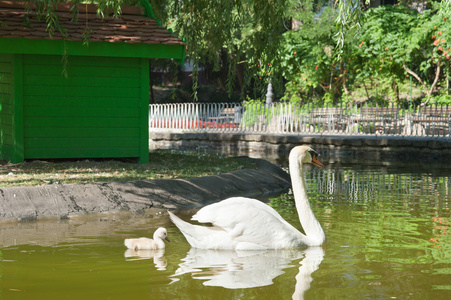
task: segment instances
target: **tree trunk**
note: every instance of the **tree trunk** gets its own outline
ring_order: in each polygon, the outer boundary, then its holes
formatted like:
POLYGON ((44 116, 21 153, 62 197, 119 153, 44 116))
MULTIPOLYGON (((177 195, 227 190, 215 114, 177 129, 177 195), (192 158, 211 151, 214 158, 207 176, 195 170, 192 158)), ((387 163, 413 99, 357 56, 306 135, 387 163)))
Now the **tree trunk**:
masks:
POLYGON ((399 102, 400 98, 399 100, 399 89, 397 84, 395 80, 393 80, 392 85, 392 89, 395 94, 396 101, 399 102))
POLYGON ((236 68, 236 75, 239 88, 241 92, 244 92, 245 85, 244 74, 245 70, 243 69, 246 67, 246 63, 242 62, 238 62, 236 68))
POLYGON ((438 82, 440 75, 441 68, 440 63, 441 65, 441 60, 439 57, 436 68, 436 72, 434 80, 431 86, 429 87, 425 84, 417 74, 411 70, 404 64, 403 63, 403 68, 405 69, 407 73, 411 75, 418 80, 418 82, 422 85, 423 89, 427 96, 427 97, 426 101, 421 104, 421 106, 426 106, 432 97, 432 94, 436 85, 438 82))

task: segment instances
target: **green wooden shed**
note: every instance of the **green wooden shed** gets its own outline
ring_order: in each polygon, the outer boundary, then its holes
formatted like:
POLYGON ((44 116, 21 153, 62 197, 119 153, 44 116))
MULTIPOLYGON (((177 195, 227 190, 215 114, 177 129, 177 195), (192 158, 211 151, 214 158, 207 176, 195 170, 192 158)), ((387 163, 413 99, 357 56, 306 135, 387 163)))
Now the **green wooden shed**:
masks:
POLYGON ((139 7, 122 7, 121 17, 98 17, 96 5, 79 4, 77 19, 71 11, 72 3, 59 3, 54 10, 64 35, 58 28, 50 38, 45 18, 25 8, 25 4, 17 1, 0 1, 0 158, 15 163, 30 159, 73 158, 137 157, 142 164, 149 160, 148 133, 149 78, 149 58, 169 58, 184 61, 186 44, 163 27, 153 17, 152 9, 148 1, 142 1, 139 7))

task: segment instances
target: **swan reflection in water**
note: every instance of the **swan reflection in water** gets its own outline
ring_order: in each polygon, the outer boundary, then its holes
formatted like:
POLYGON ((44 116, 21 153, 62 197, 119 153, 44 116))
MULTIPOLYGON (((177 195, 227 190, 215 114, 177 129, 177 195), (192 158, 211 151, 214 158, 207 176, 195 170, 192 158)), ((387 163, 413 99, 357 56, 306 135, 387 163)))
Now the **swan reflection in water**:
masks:
POLYGON ((180 264, 174 275, 171 276, 174 282, 180 280, 179 278, 174 278, 191 272, 193 279, 205 280, 202 285, 209 286, 218 286, 231 289, 251 288, 265 286, 273 284, 273 279, 284 273, 284 269, 292 267, 292 261, 304 258, 298 263, 300 264, 299 271, 295 278, 296 282, 295 291, 293 295, 293 299, 302 299, 305 292, 309 289, 312 279, 311 274, 318 269, 321 262, 324 256, 324 250, 320 247, 311 247, 301 250, 294 249, 284 250, 235 251, 223 250, 206 250, 191 248, 187 255, 180 264))
POLYGON ((166 270, 167 263, 167 259, 164 255, 165 251, 165 249, 150 250, 139 250, 129 249, 125 251, 124 255, 127 261, 141 260, 148 259, 153 259, 156 269, 160 271, 165 270, 166 270))

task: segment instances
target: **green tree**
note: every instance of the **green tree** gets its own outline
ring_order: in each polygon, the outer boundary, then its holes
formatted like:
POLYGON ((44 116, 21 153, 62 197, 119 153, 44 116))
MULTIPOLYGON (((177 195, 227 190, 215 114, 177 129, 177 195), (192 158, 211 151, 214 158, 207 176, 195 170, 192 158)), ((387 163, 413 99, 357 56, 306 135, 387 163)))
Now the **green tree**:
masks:
POLYGON ((379 7, 370 9, 365 13, 363 25, 357 38, 358 47, 355 47, 355 58, 356 76, 364 85, 370 78, 390 86, 392 90, 392 98, 396 99, 399 97, 397 86, 406 79, 405 71, 403 65, 411 61, 410 55, 406 51, 410 45, 411 29, 416 27, 418 23, 418 13, 414 10, 409 9, 403 6, 381 6, 379 7))
MULTIPOLYGON (((291 30, 290 21, 298 18, 305 24, 307 18, 311 18, 323 2, 308 0, 150 0, 156 16, 164 26, 172 28, 177 35, 185 38, 188 45, 187 58, 192 60, 196 66, 200 63, 211 64, 214 70, 227 69, 227 89, 230 93, 238 84, 242 91, 252 83, 262 88, 271 80, 276 88, 282 86, 282 73, 290 83, 298 81, 302 89, 313 88, 327 95, 340 95, 352 77, 347 71, 356 61, 352 60, 354 30, 358 30, 363 20, 362 16, 369 0, 336 0, 335 30, 330 26, 319 32, 310 34, 322 41, 309 40, 308 29, 301 33, 283 33, 291 30), (291 65, 288 57, 293 56, 293 47, 304 45, 314 50, 304 61, 298 55, 294 63, 301 63, 302 69, 291 65), (303 75, 309 68, 311 85, 301 83, 302 75, 295 77, 296 69, 303 75), (333 49, 329 57, 329 48, 333 49), (282 48, 290 52, 281 52, 282 48)), ((422 17, 423 23, 417 27, 417 36, 412 36, 403 54, 408 58, 404 60, 403 69, 432 91, 435 80, 431 78, 430 74, 443 74, 449 38, 441 37, 438 45, 431 37, 441 31, 442 37, 450 32, 446 18, 451 13, 451 0, 442 0, 429 15, 434 21, 427 21, 427 13, 422 17), (432 53, 419 53, 423 46, 428 46, 432 53), (419 30, 426 29, 421 36, 419 30), (428 45, 426 41, 432 41, 432 45, 428 45)), ((58 0, 26 0, 31 4, 36 3, 38 12, 47 23, 50 36, 55 29, 64 32, 64 28, 59 28, 57 17, 53 10, 53 4, 58 0)), ((401 80, 399 64, 395 57, 398 53, 382 54, 393 47, 377 49, 379 56, 386 55, 383 67, 390 70, 390 80, 393 82, 401 80), (389 64, 388 58, 391 54, 392 59, 389 64)), ((135 4, 139 0, 98 0, 87 2, 99 4, 99 18, 108 10, 118 16, 121 4, 135 4)), ((196 69, 194 69, 193 86, 194 95, 197 88, 196 69)), ((77 15, 76 5, 72 11, 75 19, 77 15)), ((288 90, 295 91, 296 87, 287 85, 288 90)), ((76 0, 73 3, 85 3, 84 1, 76 0)), ((89 41, 89 31, 85 35, 89 41)), ((377 45, 372 45, 374 51, 377 45)))
MULTIPOLYGON (((180 36, 186 39, 188 45, 187 56, 196 67, 199 63, 211 63, 216 71, 227 66, 227 89, 230 93, 236 85, 237 71, 240 76, 239 82, 242 89, 250 83, 251 75, 257 73, 261 64, 267 65, 273 63, 277 58, 276 52, 280 43, 283 28, 287 0, 243 0, 239 1, 229 0, 190 0, 180 1, 152 0, 151 3, 155 10, 155 14, 163 24, 171 28, 180 36)), ((194 76, 194 92, 197 87, 197 82, 194 76)))
POLYGON ((426 105, 431 99, 437 85, 444 76, 443 68, 449 68, 449 64, 451 53, 451 21, 450 8, 446 14, 446 3, 451 8, 449 2, 443 2, 438 5, 434 9, 426 11, 418 17, 418 22, 416 27, 412 28, 411 34, 407 40, 405 52, 410 61, 405 61, 402 66, 408 74, 412 76, 420 83, 423 90, 427 96, 422 105, 426 105))
POLYGON ((450 21, 442 15, 438 9, 427 10, 421 13, 400 5, 401 6, 382 6, 368 10, 365 14, 364 21, 358 37, 359 46, 355 54, 356 58, 357 75, 363 82, 369 78, 373 78, 391 85, 393 98, 398 98, 397 85, 412 75, 420 84, 426 97, 425 104, 431 99, 433 93, 443 74, 442 70, 450 56, 450 21))
POLYGON ((281 53, 282 61, 280 66, 282 70, 283 77, 287 80, 285 98, 295 102, 299 101, 303 98, 308 98, 313 92, 321 97, 326 102, 333 102, 343 91, 347 94, 346 82, 348 78, 348 65, 343 62, 347 59, 349 53, 348 49, 350 38, 343 43, 343 47, 346 51, 339 52, 335 50, 335 36, 338 30, 332 21, 336 16, 336 10, 329 8, 320 10, 310 22, 305 22, 299 30, 292 30, 285 33, 281 53))

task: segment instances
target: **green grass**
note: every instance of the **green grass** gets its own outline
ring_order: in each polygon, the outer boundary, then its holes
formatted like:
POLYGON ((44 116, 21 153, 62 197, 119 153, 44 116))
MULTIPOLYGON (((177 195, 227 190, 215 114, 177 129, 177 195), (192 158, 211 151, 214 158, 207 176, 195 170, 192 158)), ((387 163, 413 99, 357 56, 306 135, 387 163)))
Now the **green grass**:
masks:
POLYGON ((100 182, 125 181, 152 179, 165 179, 199 177, 219 174, 245 168, 250 169, 255 168, 255 164, 248 160, 240 158, 225 157, 217 154, 202 154, 191 152, 154 151, 150 153, 150 162, 146 164, 139 164, 131 160, 86 159, 82 160, 32 160, 16 164, 12 164, 5 161, 0 161, 0 187, 25 186, 36 186, 48 184, 74 184, 100 182))

